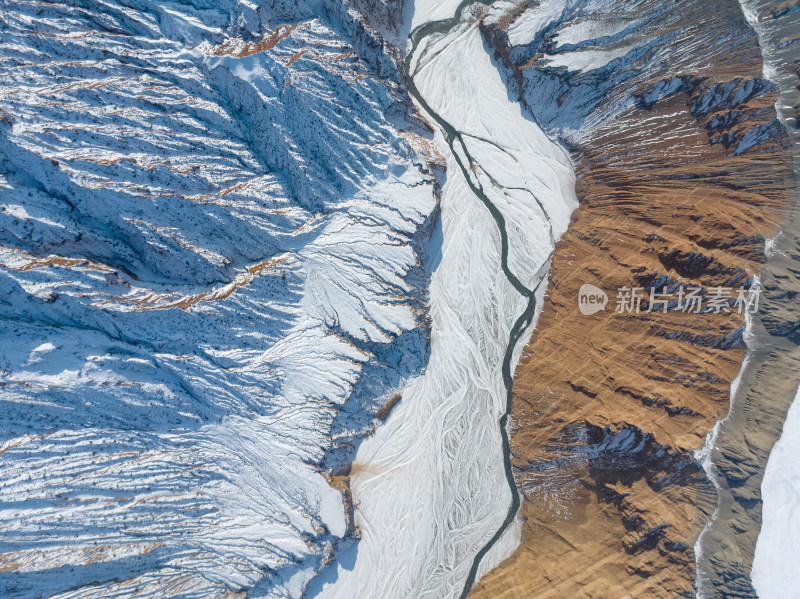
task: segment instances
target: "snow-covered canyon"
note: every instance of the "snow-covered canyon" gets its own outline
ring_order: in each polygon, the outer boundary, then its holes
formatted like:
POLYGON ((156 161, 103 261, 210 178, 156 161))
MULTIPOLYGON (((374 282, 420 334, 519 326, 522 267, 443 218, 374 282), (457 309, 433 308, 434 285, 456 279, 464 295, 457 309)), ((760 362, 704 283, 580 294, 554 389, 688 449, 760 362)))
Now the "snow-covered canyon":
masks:
POLYGON ((503 76, 484 45, 477 21, 483 7, 419 1, 405 8, 408 29, 445 18, 448 27, 415 43, 410 71, 418 109, 405 88, 398 52, 376 33, 395 16, 393 3, 318 1, 259 3, 231 1, 6 3, 0 23, 0 289, 0 398, 3 408, 0 424, 0 595, 19 597, 231 596, 300 597, 319 570, 311 590, 329 596, 459 596, 469 580, 515 547, 513 495, 504 430, 511 371, 531 328, 551 252, 575 205, 570 158, 508 97, 503 76), (352 529, 346 495, 332 480, 342 468, 350 470, 356 529, 352 529), (398 391, 403 395, 384 427, 376 417, 398 391), (435 136, 418 120, 417 109, 436 130, 435 136))
POLYGON ((384 426, 360 445, 351 481, 361 540, 314 584, 317 597, 458 597, 466 585, 511 552, 519 541, 516 527, 503 527, 512 504, 502 429, 508 408, 508 385, 522 346, 529 337, 554 241, 564 232, 575 204, 573 165, 561 147, 549 139, 518 103, 510 101, 500 69, 485 46, 476 18, 484 13, 481 5, 453 7, 456 18, 417 29, 439 15, 433 2, 416 2, 414 43, 407 70, 419 94, 424 114, 437 125, 436 144, 446 159, 448 170, 441 201, 441 251, 431 279, 431 355, 426 371, 403 390, 403 399, 384 426))
POLYGON ((800 321, 788 303, 800 288, 798 188, 788 209, 782 202, 786 138, 796 149, 798 6, 761 0, 690 0, 250 0, 0 0, 0 598, 448 598, 512 596, 614 596, 754 594, 748 575, 761 513, 758 483, 781 422, 784 430, 763 477, 764 520, 751 578, 762 599, 787 596, 798 561, 797 530, 800 394, 786 420, 778 395, 800 378, 800 321), (765 308, 745 335, 751 352, 734 384, 735 402, 725 399, 745 330, 732 318, 712 345, 716 325, 709 321, 616 320, 576 320, 573 283, 590 274, 607 292, 625 285, 740 282, 756 272, 765 289, 765 308), (575 527, 567 531, 559 496, 544 519, 530 507, 558 485, 582 486, 575 527), (693 453, 715 421, 704 455, 693 453))

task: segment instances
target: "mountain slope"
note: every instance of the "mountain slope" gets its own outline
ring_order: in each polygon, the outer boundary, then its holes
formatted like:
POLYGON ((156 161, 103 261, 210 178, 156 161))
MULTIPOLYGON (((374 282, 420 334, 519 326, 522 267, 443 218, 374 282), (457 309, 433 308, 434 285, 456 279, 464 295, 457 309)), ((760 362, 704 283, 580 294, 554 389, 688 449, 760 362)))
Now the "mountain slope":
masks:
POLYGON ((395 58, 352 5, 332 2, 132 2, 5 3, 0 26, 0 176, 1 378, 2 424, 0 530, 2 596, 112 597, 139 594, 166 596, 295 596, 350 530, 343 494, 329 486, 323 461, 338 446, 346 461, 348 440, 368 432, 379 408, 408 376, 421 370, 428 356, 424 305, 428 277, 420 262, 437 213, 436 187, 423 127, 412 113, 395 58))

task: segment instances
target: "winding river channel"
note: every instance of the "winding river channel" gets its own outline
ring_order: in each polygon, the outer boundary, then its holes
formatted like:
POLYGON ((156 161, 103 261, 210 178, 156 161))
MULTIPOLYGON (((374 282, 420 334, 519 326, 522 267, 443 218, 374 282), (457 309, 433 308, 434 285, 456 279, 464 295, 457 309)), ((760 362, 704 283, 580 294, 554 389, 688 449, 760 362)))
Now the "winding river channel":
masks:
POLYGON ((563 148, 549 138, 520 104, 509 97, 501 66, 494 61, 479 28, 479 17, 492 8, 490 2, 461 2, 450 17, 439 21, 443 6, 417 1, 404 67, 409 92, 435 131, 433 141, 448 165, 442 192, 439 230, 429 246, 431 339, 430 357, 426 370, 402 389, 402 399, 384 425, 360 444, 350 477, 355 520, 361 539, 339 553, 338 562, 319 577, 308 595, 323 597, 442 598, 465 597, 481 575, 510 555, 519 543, 519 496, 513 476, 507 428, 511 406, 513 374, 523 347, 532 333, 556 239, 565 232, 576 204, 572 163, 563 148))
MULTIPOLYGON (((462 599, 468 595, 475 582, 479 567, 483 558, 498 541, 512 523, 520 506, 520 499, 513 473, 507 423, 512 410, 513 384, 512 364, 517 345, 531 325, 537 307, 536 292, 544 280, 543 276, 535 289, 528 289, 509 268, 509 240, 504 216, 487 195, 479 182, 473 179, 476 162, 470 154, 460 132, 433 110, 419 91, 414 81, 414 69, 416 54, 421 42, 432 35, 446 35, 461 22, 463 12, 467 7, 475 4, 474 0, 464 0, 458 7, 452 18, 428 23, 417 28, 411 34, 411 48, 405 59, 404 67, 408 88, 411 95, 444 132, 447 144, 472 193, 483 202, 497 226, 501 242, 501 268, 505 276, 517 292, 527 299, 527 306, 513 325, 502 364, 502 376, 506 391, 506 408, 499 421, 505 476, 511 492, 511 503, 501 526, 475 556, 461 594, 462 599)), ((479 4, 492 5, 491 1, 484 1, 479 4)), ((549 267, 549 260, 542 267, 549 267)))

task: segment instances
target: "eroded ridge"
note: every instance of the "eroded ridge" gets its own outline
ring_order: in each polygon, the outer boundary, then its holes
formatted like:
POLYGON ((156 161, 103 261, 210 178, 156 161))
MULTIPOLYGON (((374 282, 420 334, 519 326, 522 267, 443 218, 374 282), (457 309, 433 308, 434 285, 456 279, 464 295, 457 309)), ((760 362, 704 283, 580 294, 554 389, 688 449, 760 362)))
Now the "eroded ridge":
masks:
POLYGON ((614 313, 619 288, 641 288, 645 294, 699 285, 707 295, 713 288, 750 288, 766 261, 765 240, 777 234, 791 212, 786 182, 793 174, 786 131, 773 110, 779 88, 763 76, 763 64, 756 36, 736 2, 715 3, 712 11, 704 2, 608 2, 497 3, 483 22, 485 37, 511 72, 510 85, 545 129, 570 145, 578 165, 579 210, 556 248, 541 319, 515 373, 511 448, 517 483, 524 496, 522 543, 512 558, 483 578, 472 594, 487 597, 669 597, 694 595, 696 574, 694 543, 717 507, 718 492, 703 468, 703 447, 716 422, 728 414, 731 385, 745 360, 745 317, 737 311, 694 313, 677 309, 614 313), (606 310, 587 317, 578 311, 578 289, 589 282, 612 296, 606 310))
POLYGON ((427 360, 426 296, 429 276, 421 263, 437 217, 436 156, 406 93, 396 56, 353 5, 342 2, 3 2, 0 30, 0 325, 5 339, 0 346, 0 596, 75 597, 177 596, 206 598, 239 596, 296 597, 353 529, 345 511, 346 494, 329 486, 333 463, 347 462, 353 440, 371 431, 381 407, 427 360))

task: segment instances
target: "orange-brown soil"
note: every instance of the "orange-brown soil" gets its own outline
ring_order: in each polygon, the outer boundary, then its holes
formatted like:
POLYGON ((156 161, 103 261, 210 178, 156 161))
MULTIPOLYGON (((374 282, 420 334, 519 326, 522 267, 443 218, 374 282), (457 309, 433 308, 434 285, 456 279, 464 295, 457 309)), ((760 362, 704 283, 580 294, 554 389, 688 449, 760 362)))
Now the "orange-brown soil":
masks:
MULTIPOLYGON (((712 143, 711 114, 691 113, 695 100, 717 82, 758 78, 762 71, 757 49, 753 44, 740 55, 702 66, 678 94, 659 99, 652 107, 638 103, 596 129, 577 154, 581 207, 556 248, 541 317, 515 373, 511 446, 516 481, 523 498, 520 514, 523 520, 522 544, 510 558, 480 581, 470 596, 477 598, 626 598, 694 596, 695 564, 693 545, 716 504, 716 493, 696 457, 714 423, 728 413, 730 388, 746 355, 742 337, 745 317, 735 309, 705 314, 673 309, 638 313, 615 313, 617 289, 637 287, 660 292, 665 285, 703 286, 709 298, 718 286, 735 293, 764 263, 764 238, 776 234, 787 213, 786 181, 792 175, 784 132, 777 127, 769 140, 737 157, 734 144, 712 143), (588 316, 578 312, 578 290, 587 282, 607 291, 611 300, 604 311, 588 316)), ((775 93, 769 91, 736 108, 752 114, 740 127, 739 135, 774 118, 775 93)), ((719 23, 718 15, 709 15, 707 28, 719 23)), ((640 83, 638 94, 658 78, 640 83)))

